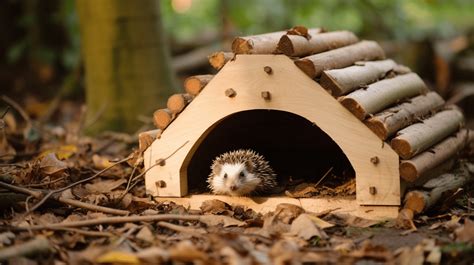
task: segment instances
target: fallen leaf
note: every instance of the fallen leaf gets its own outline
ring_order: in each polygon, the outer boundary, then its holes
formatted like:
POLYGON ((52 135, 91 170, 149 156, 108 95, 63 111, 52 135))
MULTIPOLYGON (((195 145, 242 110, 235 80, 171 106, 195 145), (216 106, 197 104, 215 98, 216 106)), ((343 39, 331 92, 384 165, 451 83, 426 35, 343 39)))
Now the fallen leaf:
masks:
POLYGON ((98 257, 95 261, 98 263, 102 263, 123 264, 140 264, 140 262, 137 256, 131 253, 127 252, 114 251, 110 251, 98 257))
POLYGON ((285 195, 286 195, 293 198, 308 198, 312 196, 317 190, 312 183, 301 183, 295 187, 293 191, 285 191, 285 195))
POLYGON ((144 226, 136 235, 136 238, 147 242, 152 243, 154 242, 155 238, 153 233, 148 226, 144 226))
POLYGON ((455 230, 454 232, 456 236, 456 240, 461 242, 465 242, 467 243, 469 242, 474 244, 474 221, 472 221, 467 218, 466 218, 463 225, 455 230))
POLYGON ((40 166, 41 171, 45 174, 48 175, 57 175, 63 172, 68 168, 66 163, 62 161, 59 160, 54 153, 49 153, 41 159, 40 166))
POLYGON ((208 226, 224 225, 223 226, 223 227, 236 226, 243 227, 241 226, 246 226, 246 223, 238 220, 231 217, 220 215, 204 215, 200 216, 200 221, 204 223, 208 226))
POLYGON ((169 260, 169 252, 159 247, 151 247, 139 251, 135 253, 138 258, 146 264, 154 264, 156 263, 161 264, 158 262, 164 262, 169 260))
POLYGON ((291 225, 289 234, 292 235, 297 236, 306 240, 308 240, 315 236, 316 236, 322 239, 327 239, 328 237, 326 233, 319 227, 316 224, 313 220, 314 217, 312 217, 308 214, 301 214, 293 221, 291 225))
POLYGON ((233 212, 228 209, 232 208, 227 204, 225 202, 218 200, 214 199, 212 200, 208 200, 204 201, 200 207, 201 211, 205 214, 226 214, 231 215, 232 213, 233 212))
POLYGON ((335 215, 339 218, 343 220, 345 224, 351 226, 355 227, 366 228, 380 223, 380 221, 366 219, 352 215, 348 214, 340 213, 336 213, 332 214, 335 215))
POLYGON ((109 167, 113 165, 113 163, 108 159, 104 157, 100 156, 96 154, 95 153, 92 157, 92 160, 96 169, 104 169, 109 167))
POLYGON ((75 145, 63 145, 56 148, 49 149, 45 151, 44 151, 38 156, 41 158, 45 157, 51 154, 55 154, 56 155, 58 159, 63 160, 69 158, 78 152, 78 147, 75 145))
POLYGON ((175 261, 188 262, 192 262, 201 261, 205 263, 208 259, 207 255, 204 252, 197 249, 192 242, 188 241, 182 241, 171 247, 168 251, 169 251, 170 259, 174 260, 175 261))
POLYGON ((301 214, 305 212, 304 209, 296 205, 287 203, 280 203, 282 204, 278 204, 275 210, 278 219, 282 221, 283 223, 288 224, 289 224, 296 218, 301 214))
POLYGON ((99 182, 96 182, 92 184, 86 184, 85 187, 88 192, 95 194, 107 193, 110 192, 119 187, 123 184, 127 182, 127 180, 125 179, 118 179, 114 180, 103 180, 99 182))

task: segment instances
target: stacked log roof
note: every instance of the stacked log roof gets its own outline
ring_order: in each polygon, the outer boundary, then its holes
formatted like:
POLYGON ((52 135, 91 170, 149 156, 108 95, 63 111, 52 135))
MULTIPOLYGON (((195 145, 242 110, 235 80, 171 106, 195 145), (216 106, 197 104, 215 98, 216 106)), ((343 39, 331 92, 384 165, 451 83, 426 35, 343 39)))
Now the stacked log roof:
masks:
MULTIPOLYGON (((419 76, 408 68, 386 58, 383 50, 375 41, 359 40, 353 33, 345 31, 326 32, 319 28, 309 29, 299 26, 286 31, 236 38, 232 44, 232 52, 217 52, 209 56, 209 62, 218 71, 230 60, 234 60, 238 54, 284 54, 293 59, 295 65, 332 95, 356 117, 369 127, 380 139, 390 145, 400 157, 400 177, 409 182, 420 180, 434 170, 449 164, 468 143, 474 141, 474 133, 463 128, 464 117, 461 111, 453 106, 446 106, 442 97, 437 93, 430 90, 419 76)), ((167 108, 157 110, 154 114, 155 125, 163 131, 205 86, 212 79, 213 75, 198 75, 187 78, 184 84, 186 93, 173 95, 168 101, 167 108)))

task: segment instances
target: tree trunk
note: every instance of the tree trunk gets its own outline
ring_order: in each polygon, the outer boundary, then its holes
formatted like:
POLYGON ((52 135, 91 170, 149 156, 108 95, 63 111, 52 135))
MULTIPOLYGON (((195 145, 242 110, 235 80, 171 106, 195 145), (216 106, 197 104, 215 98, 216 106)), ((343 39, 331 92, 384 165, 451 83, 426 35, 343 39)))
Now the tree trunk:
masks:
POLYGON ((96 133, 104 130, 135 131, 140 123, 136 118, 140 115, 148 115, 158 106, 166 104, 167 98, 175 92, 172 72, 170 68, 168 50, 165 43, 160 14, 159 1, 149 0, 136 1, 96 0, 77 0, 76 5, 79 14, 83 57, 85 65, 86 79, 86 99, 88 107, 88 118, 99 116, 98 120, 89 128, 91 133, 96 133))
POLYGON ((425 95, 420 95, 409 100, 409 101, 385 110, 368 119, 365 123, 377 136, 383 140, 385 140, 399 130, 407 126, 429 114, 439 109, 443 106, 444 102, 440 95, 435 92, 430 92, 425 95))
POLYGON ((400 100, 412 97, 424 93, 427 89, 426 85, 417 74, 413 73, 397 76, 393 78, 385 79, 375 83, 370 84, 366 89, 360 89, 342 97, 341 104, 351 111, 355 116, 361 120, 363 120, 370 114, 374 114, 381 111, 400 100))
POLYGON ((464 121, 463 113, 456 108, 453 109, 442 111, 423 121, 409 126, 398 132, 396 137, 391 140, 391 146, 395 152, 396 152, 404 159, 409 159, 417 154, 422 152, 456 131, 461 127, 464 121))

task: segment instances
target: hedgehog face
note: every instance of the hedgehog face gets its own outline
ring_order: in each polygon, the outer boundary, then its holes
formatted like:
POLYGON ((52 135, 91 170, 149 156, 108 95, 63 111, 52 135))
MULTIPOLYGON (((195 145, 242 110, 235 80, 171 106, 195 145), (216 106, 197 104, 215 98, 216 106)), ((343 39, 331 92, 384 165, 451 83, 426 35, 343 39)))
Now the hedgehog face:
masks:
POLYGON ((213 188, 213 192, 217 194, 225 194, 233 196, 242 196, 247 195, 254 191, 260 183, 262 181, 260 179, 250 172, 249 172, 244 164, 223 164, 218 172, 214 171, 214 175, 215 174, 210 183, 213 188))

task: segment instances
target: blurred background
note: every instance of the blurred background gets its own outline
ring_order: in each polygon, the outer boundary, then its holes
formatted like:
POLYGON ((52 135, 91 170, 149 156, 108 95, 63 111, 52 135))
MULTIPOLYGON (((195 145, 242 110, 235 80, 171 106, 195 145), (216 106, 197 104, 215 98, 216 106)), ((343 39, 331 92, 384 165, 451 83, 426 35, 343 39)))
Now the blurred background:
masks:
MULTIPOLYGON (((151 126, 151 112, 165 104, 163 100, 171 94, 182 90, 182 79, 193 74, 213 73, 207 62, 207 55, 215 51, 230 50, 230 43, 234 37, 283 30, 296 25, 311 27, 323 27, 328 30, 352 30, 362 39, 370 39, 379 41, 389 57, 408 66, 421 75, 430 86, 446 98, 456 97, 452 101, 471 106, 473 102, 467 100, 474 92, 474 0, 392 0, 362 0, 358 1, 340 0, 180 0, 144 1, 108 0, 101 1, 85 0, 5 0, 0 2, 0 93, 19 104, 30 118, 56 123, 62 123, 79 119, 87 111, 90 129, 99 120, 107 120, 107 109, 115 109, 115 114, 123 116, 129 115, 131 122, 115 119, 115 125, 98 126, 90 132, 108 130, 134 132, 151 126), (109 80, 123 76, 131 76, 132 81, 117 81, 120 92, 100 93, 107 90, 106 85, 100 84, 92 89, 91 81, 86 81, 85 74, 94 75, 110 70, 110 66, 99 60, 108 46, 118 53, 110 55, 113 60, 123 62, 123 58, 129 56, 132 62, 118 68, 115 75, 100 78, 109 80), (126 105, 132 111, 124 111, 113 104, 121 98, 132 98, 133 94, 122 92, 130 88, 135 95, 142 85, 135 82, 146 79, 153 75, 155 85, 146 83, 153 88, 165 92, 153 97, 138 93, 143 99, 142 105, 126 105), (159 51, 142 53, 138 56, 127 51, 159 46, 159 51), (156 62, 152 66, 139 60, 156 62), (132 27, 127 26, 129 21, 137 24, 132 27), (88 111, 81 108, 87 102, 88 111), (116 37, 126 36, 125 40, 116 37)), ((1 101, 0 111, 7 106, 1 101)))

